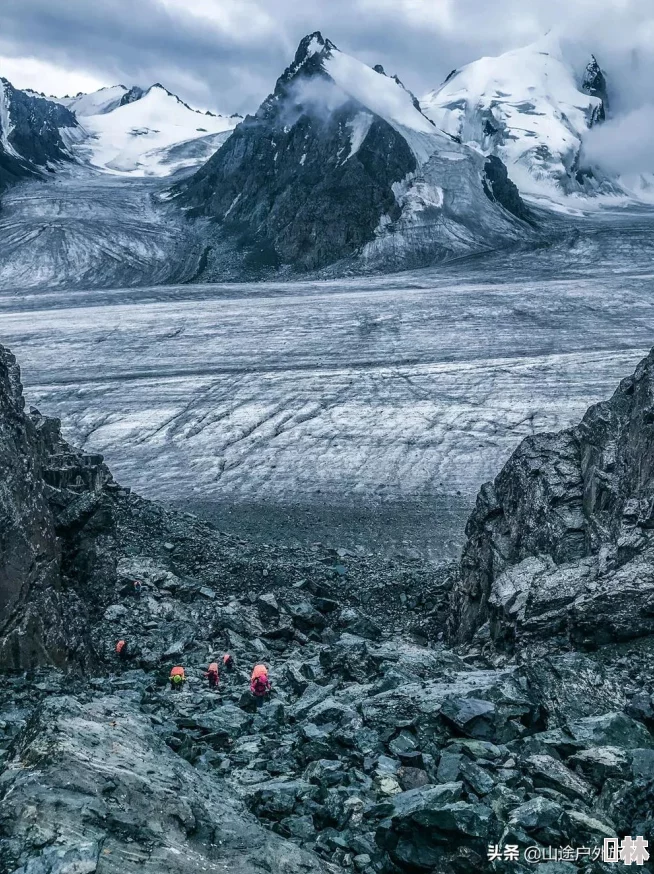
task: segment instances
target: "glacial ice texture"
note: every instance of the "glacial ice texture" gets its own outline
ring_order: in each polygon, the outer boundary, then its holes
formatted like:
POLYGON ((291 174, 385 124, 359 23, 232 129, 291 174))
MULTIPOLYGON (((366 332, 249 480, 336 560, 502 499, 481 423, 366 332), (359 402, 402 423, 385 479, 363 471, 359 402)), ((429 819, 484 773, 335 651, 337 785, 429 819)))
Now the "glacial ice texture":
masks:
MULTIPOLYGON (((85 200, 78 221, 57 221, 56 208, 42 193, 31 205, 27 185, 10 197, 0 219, 0 338, 21 360, 28 402, 62 419, 66 437, 85 449, 103 452, 117 479, 146 495, 212 514, 224 529, 253 528, 263 539, 280 536, 285 524, 293 537, 375 549, 417 549, 437 558, 455 554, 461 543, 465 518, 480 484, 495 474, 523 436, 558 429, 577 421, 590 404, 607 396, 651 346, 654 336, 654 255, 652 214, 640 210, 579 220, 577 229, 551 248, 463 260, 447 267, 382 277, 316 282, 215 285, 178 284, 124 287, 118 238, 142 271, 172 282, 166 258, 182 232, 153 219, 138 233, 124 225, 128 211, 106 209, 104 225, 85 200), (25 246, 9 253, 7 236, 30 232, 41 246, 34 270, 54 252, 47 236, 69 257, 72 243, 91 283, 93 272, 108 270, 116 288, 93 288, 62 278, 60 262, 47 268, 41 280, 22 290, 17 264, 25 265, 25 246), (326 514, 341 524, 324 536, 326 514), (273 511, 262 524, 261 506, 273 511)), ((47 196, 59 196, 64 185, 52 185, 47 196)))

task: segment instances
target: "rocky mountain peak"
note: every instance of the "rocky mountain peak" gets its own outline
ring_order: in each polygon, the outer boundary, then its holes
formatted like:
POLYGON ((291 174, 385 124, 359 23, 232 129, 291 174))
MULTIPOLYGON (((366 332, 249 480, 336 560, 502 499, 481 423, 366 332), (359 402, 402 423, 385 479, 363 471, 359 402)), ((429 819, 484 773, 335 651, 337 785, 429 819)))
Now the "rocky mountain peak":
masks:
POLYGON ((294 64, 299 65, 315 55, 326 56, 330 51, 338 49, 331 40, 322 36, 319 30, 305 36, 300 42, 294 58, 294 64))
POLYGON ((59 162, 71 160, 71 154, 62 132, 63 128, 71 131, 79 126, 76 117, 68 108, 55 101, 15 88, 8 80, 0 78, 0 187, 0 191, 24 177, 41 175, 44 170, 59 162))
MULTIPOLYGON (((285 70, 277 81, 272 97, 278 97, 284 94, 289 84, 299 76, 306 77, 325 75, 323 64, 324 60, 329 57, 332 51, 337 51, 337 47, 329 39, 325 39, 320 32, 317 31, 304 37, 300 42, 292 62, 285 70)), ((264 101, 263 108, 268 104, 264 101)))
POLYGON ((595 56, 592 55, 586 67, 582 81, 582 90, 591 96, 599 98, 602 102, 602 105, 596 119, 598 121, 603 121, 608 113, 609 109, 609 101, 606 77, 595 56))

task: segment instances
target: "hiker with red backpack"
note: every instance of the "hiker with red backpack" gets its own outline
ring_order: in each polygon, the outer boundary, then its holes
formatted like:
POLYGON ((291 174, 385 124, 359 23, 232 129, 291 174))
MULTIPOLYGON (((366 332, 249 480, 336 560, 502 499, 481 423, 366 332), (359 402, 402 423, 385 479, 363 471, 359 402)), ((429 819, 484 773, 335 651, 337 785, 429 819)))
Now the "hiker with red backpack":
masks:
POLYGON ((180 666, 176 666, 172 668, 169 678, 172 691, 180 691, 185 683, 186 679, 184 668, 180 666))
POLYGON ((255 696, 257 707, 264 703, 271 691, 271 685, 268 673, 268 669, 264 664, 259 664, 254 667, 251 677, 250 688, 251 693, 255 696))
POLYGON ((128 657, 128 649, 127 644, 125 640, 121 639, 116 643, 115 650, 118 658, 122 661, 126 660, 128 657))
POLYGON ((209 665, 208 670, 205 674, 205 676, 208 680, 209 688, 213 689, 217 688, 219 681, 218 664, 214 662, 209 665))

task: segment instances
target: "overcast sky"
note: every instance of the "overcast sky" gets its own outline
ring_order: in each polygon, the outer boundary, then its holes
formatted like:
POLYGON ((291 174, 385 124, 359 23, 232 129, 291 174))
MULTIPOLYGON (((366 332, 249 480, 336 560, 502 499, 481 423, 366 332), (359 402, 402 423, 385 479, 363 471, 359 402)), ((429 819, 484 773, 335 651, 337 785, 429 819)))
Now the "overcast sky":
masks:
POLYGON ((194 105, 223 112, 251 112, 272 89, 275 80, 289 62, 301 37, 319 29, 342 49, 371 64, 382 63, 389 73, 397 73, 418 96, 436 86, 450 70, 484 55, 495 54, 533 41, 553 27, 577 42, 579 56, 593 48, 604 65, 615 69, 622 79, 651 82, 651 57, 654 44, 654 0, 41 0, 0 0, 0 74, 19 86, 60 95, 117 83, 148 85, 158 81, 194 105))

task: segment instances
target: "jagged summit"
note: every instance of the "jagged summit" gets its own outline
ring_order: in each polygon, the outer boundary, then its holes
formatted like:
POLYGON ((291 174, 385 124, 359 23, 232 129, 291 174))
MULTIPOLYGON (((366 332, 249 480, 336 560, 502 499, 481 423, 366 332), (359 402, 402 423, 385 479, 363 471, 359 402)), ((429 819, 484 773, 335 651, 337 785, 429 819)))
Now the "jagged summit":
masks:
POLYGON ((609 104, 608 91, 606 77, 595 56, 591 54, 591 59, 587 65, 584 74, 582 82, 582 91, 601 100, 602 104, 597 115, 598 120, 604 121, 609 110, 609 104))
POLYGON ((334 50, 338 50, 336 45, 330 39, 325 39, 319 30, 307 35, 300 41, 292 66, 299 66, 311 58, 318 56, 324 57, 334 50))

